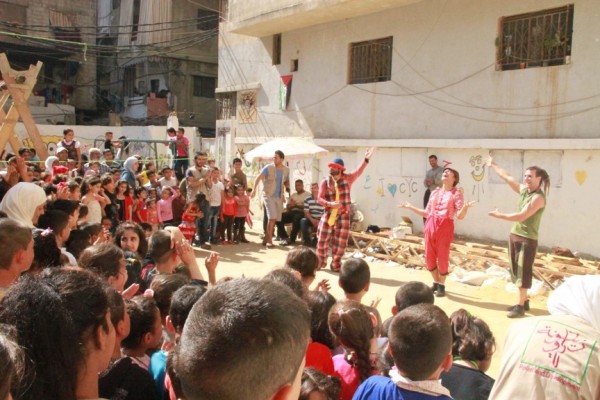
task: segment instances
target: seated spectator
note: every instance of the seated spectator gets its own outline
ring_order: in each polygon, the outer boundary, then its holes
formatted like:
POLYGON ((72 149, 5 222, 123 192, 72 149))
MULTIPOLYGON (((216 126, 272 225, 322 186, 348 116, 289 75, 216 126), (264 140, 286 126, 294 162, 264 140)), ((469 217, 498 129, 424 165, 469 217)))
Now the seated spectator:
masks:
POLYGON ((397 290, 395 296, 395 304, 392 308, 392 317, 388 318, 383 324, 382 335, 387 337, 388 328, 395 315, 399 312, 410 306, 423 303, 434 304, 434 294, 431 288, 423 283, 418 281, 409 281, 411 282, 403 283, 397 290))
POLYGON ((162 328, 159 311, 154 300, 145 296, 136 296, 132 299, 125 302, 130 321, 130 333, 122 342, 122 352, 131 358, 133 363, 147 371, 150 363, 150 358, 148 354, 158 349, 160 345, 162 337, 162 328))
POLYGON ((112 243, 104 243, 89 247, 83 251, 79 259, 79 266, 96 274, 100 277, 116 290, 120 293, 124 291, 126 282, 128 277, 123 251, 112 243))
POLYGON ((25 277, 15 284, 7 293, 0 305, 0 320, 16 328, 18 345, 26 352, 22 378, 15 386, 12 392, 16 399, 30 400, 49 399, 99 399, 98 386, 98 374, 108 366, 114 345, 115 333, 111 322, 105 286, 93 273, 76 268, 57 268, 46 270, 39 278, 25 277))
POLYGON ((201 297, 191 311, 185 324, 176 356, 174 367, 180 379, 184 394, 189 400, 206 399, 270 399, 293 400, 298 399, 306 349, 310 332, 310 315, 305 303, 283 285, 266 280, 236 279, 218 284, 201 297), (270 333, 257 335, 258 331, 270 333))
POLYGON ((10 286, 17 281, 21 274, 30 268, 34 258, 33 239, 31 229, 27 226, 19 221, 3 217, 0 221, 0 300, 10 286))
POLYGON ((320 371, 310 368, 305 368, 302 376, 300 396, 299 396, 298 400, 338 400, 341 386, 338 378, 334 376, 324 374, 320 371))
POLYGON ((303 244, 310 247, 316 247, 317 240, 316 237, 316 233, 320 219, 324 212, 324 207, 317 202, 319 187, 318 183, 311 183, 311 194, 304 201, 304 217, 300 221, 300 225, 302 234, 303 244))
POLYGON ((57 245, 55 236, 51 229, 33 229, 33 242, 34 258, 29 271, 30 274, 38 274, 47 268, 57 268, 62 266, 68 264, 68 260, 62 253, 60 249, 57 245))
POLYGON ((394 360, 395 368, 390 371, 391 378, 380 376, 373 376, 364 381, 355 393, 354 400, 389 400, 414 399, 451 400, 448 390, 439 383, 439 377, 442 372, 450 369, 452 365, 451 347, 452 343, 452 336, 449 319, 439 307, 428 304, 420 304, 407 308, 396 315, 390 327, 389 334, 389 347, 394 360))
POLYGON ((148 372, 133 362, 131 358, 126 356, 124 358, 121 353, 121 342, 129 335, 130 329, 130 320, 122 296, 113 289, 108 287, 107 291, 110 308, 111 321, 115 329, 115 343, 109 366, 99 376, 99 393, 102 398, 129 400, 148 400, 159 399, 155 392, 153 379, 148 372))
POLYGON ((298 277, 293 271, 283 268, 279 268, 271 271, 264 276, 262 280, 269 280, 280 283, 284 285, 290 289, 300 298, 304 301, 307 291, 307 290, 298 277))
POLYGON ((342 300, 335 304, 329 313, 328 321, 330 329, 345 350, 345 354, 338 354, 333 357, 334 369, 341 379, 341 393, 340 400, 350 400, 361 382, 377 372, 378 348, 374 327, 377 319, 368 311, 367 307, 354 300, 342 300))
POLYGON ((56 244, 60 249, 63 255, 67 257, 69 266, 77 266, 77 261, 73 255, 66 250, 66 242, 70 236, 69 217, 65 212, 57 210, 49 210, 39 217, 38 227, 42 229, 51 229, 55 236, 56 244))
POLYGON ((526 318, 512 325, 506 337, 500 372, 490 394, 490 399, 600 399, 600 352, 598 348, 598 338, 600 334, 600 315, 598 311, 600 303, 600 275, 571 276, 553 292, 548 299, 547 304, 550 315, 526 318))
POLYGON ((8 217, 19 221, 32 228, 37 224, 39 216, 44 213, 46 201, 46 195, 43 189, 39 186, 33 183, 25 182, 20 182, 9 189, 0 203, 0 210, 8 215, 8 217))
POLYGON ((328 325, 328 313, 336 302, 335 298, 330 293, 319 291, 309 291, 306 297, 308 306, 311 312, 311 341, 307 349, 305 365, 318 370, 327 375, 335 375, 331 350, 333 346, 334 339, 328 325))
POLYGON ((308 289, 316 277, 316 272, 318 268, 319 262, 317 255, 313 250, 305 246, 298 246, 288 252, 284 266, 285 268, 289 268, 300 273, 302 282, 308 289))
POLYGON ((287 202, 285 211, 282 214, 281 220, 277 224, 277 231, 282 245, 289 245, 294 243, 300 230, 300 222, 303 217, 304 219, 304 203, 306 199, 310 194, 304 190, 303 182, 300 178, 295 181, 295 186, 296 192, 290 195, 290 197, 287 202), (290 223, 293 225, 289 237, 285 229, 285 224, 290 223))
POLYGON ((23 351, 16 341, 16 332, 10 325, 0 324, 0 365, 2 372, 0 375, 0 399, 12 400, 11 391, 12 386, 18 382, 21 378, 21 370, 25 361, 23 351))
POLYGON ((90 234, 83 230, 77 229, 71 231, 68 239, 66 243, 66 250, 71 253, 77 260, 81 254, 87 247, 91 246, 91 239, 90 234))
POLYGON ((344 290, 345 298, 349 300, 360 302, 369 289, 370 283, 370 271, 369 266, 365 260, 354 258, 348 258, 341 266, 339 278, 339 286, 344 290))
POLYGON ((441 376, 442 385, 450 390, 451 396, 456 399, 487 400, 494 382, 492 378, 485 374, 491 363, 492 356, 495 350, 495 339, 488 325, 482 320, 473 316, 463 309, 459 309, 451 315, 451 321, 453 341, 452 349, 453 365, 450 371, 443 372, 441 376))

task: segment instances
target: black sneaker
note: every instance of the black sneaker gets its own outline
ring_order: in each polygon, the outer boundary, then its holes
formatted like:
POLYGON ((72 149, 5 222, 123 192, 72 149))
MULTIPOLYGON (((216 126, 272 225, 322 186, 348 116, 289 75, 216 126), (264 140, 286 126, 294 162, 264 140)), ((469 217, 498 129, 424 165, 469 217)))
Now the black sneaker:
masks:
POLYGON ((432 286, 431 287, 431 291, 432 289, 433 293, 436 293, 438 289, 439 285, 437 282, 434 282, 432 286))
MULTIPOLYGON (((523 307, 525 311, 529 311, 530 309, 529 300, 526 300, 523 307)), ((510 307, 509 308, 508 306, 507 311, 511 311, 512 310, 519 305, 515 305, 510 307)))
POLYGON ((445 295, 445 285, 443 284, 439 284, 438 282, 437 287, 437 289, 435 293, 436 297, 444 297, 445 295))
POLYGON ((515 305, 507 314, 507 317, 510 318, 516 318, 523 317, 525 314, 524 306, 519 305, 515 305))

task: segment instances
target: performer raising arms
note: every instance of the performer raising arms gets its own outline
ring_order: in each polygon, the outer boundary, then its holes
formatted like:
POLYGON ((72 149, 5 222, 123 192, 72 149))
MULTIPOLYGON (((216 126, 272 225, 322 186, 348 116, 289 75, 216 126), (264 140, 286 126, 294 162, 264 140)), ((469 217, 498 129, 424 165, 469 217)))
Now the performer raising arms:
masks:
POLYGON ((507 316, 511 318, 524 316, 524 312, 529 309, 529 302, 527 298, 527 290, 531 287, 534 262, 537 250, 539 225, 545 206, 545 200, 550 184, 549 175, 544 169, 534 166, 527 168, 524 173, 523 184, 519 184, 508 172, 497 165, 492 158, 488 157, 485 164, 494 170, 513 190, 519 194, 519 211, 514 213, 501 213, 496 209, 488 213, 492 217, 514 222, 509 239, 509 256, 511 263, 511 274, 513 282, 519 287, 519 304, 509 308, 507 316))
POLYGON ((418 208, 405 201, 397 206, 401 208, 407 208, 426 219, 424 231, 426 266, 432 276, 434 281, 432 289, 438 298, 445 296, 445 280, 448 272, 450 245, 453 239, 454 227, 454 218, 463 219, 469 209, 476 201, 464 202, 463 194, 455 187, 459 182, 459 172, 450 168, 444 168, 442 175, 442 186, 432 192, 426 209, 418 208))
POLYGON ((328 164, 330 176, 321 181, 317 202, 324 207, 325 211, 320 220, 317 233, 317 253, 320 262, 319 268, 326 267, 329 247, 331 242, 332 261, 331 270, 338 272, 341 267, 341 260, 346 248, 350 229, 351 185, 362 174, 374 152, 374 148, 369 148, 365 153, 364 159, 357 169, 350 174, 346 174, 344 163, 341 158, 337 158, 328 164))

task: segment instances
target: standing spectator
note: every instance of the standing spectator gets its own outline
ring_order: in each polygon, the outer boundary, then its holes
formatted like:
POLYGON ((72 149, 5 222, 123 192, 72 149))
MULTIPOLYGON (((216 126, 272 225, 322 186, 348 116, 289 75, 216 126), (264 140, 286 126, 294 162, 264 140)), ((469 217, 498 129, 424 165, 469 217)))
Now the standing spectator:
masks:
POLYGON ((324 212, 324 207, 317 202, 319 188, 318 183, 311 183, 311 193, 304 201, 304 218, 301 219, 300 226, 302 233, 303 245, 311 247, 316 247, 316 235, 314 238, 312 233, 316 233, 320 220, 324 212))
POLYGON ((111 171, 116 168, 120 170, 121 166, 122 165, 118 162, 114 160, 114 153, 109 149, 104 149, 103 153, 104 159, 104 160, 103 164, 111 171))
POLYGON ((110 167, 101 161, 102 152, 97 148, 91 148, 88 152, 88 163, 84 164, 84 171, 87 172, 93 162, 100 162, 99 170, 99 174, 102 175, 110 172, 110 167))
POLYGON ((165 187, 169 187, 173 188, 178 186, 177 178, 173 175, 173 171, 172 169, 168 167, 164 167, 161 172, 162 172, 162 176, 158 181, 160 185, 161 188, 165 187))
POLYGON ((217 167, 213 167, 211 178, 212 179, 208 197, 208 201, 210 206, 209 217, 209 223, 210 241, 213 245, 218 243, 218 223, 223 220, 223 204, 225 196, 224 191, 224 186, 222 182, 220 182, 220 172, 217 167))
POLYGON ((232 187, 234 186, 241 185, 245 191, 247 188, 247 178, 246 174, 242 170, 242 160, 239 158, 234 158, 233 163, 233 167, 231 171, 230 169, 229 176, 229 183, 232 187))
MULTIPOLYGON (((203 193, 208 199, 208 190, 211 185, 211 181, 210 177, 211 171, 206 164, 207 162, 207 154, 203 152, 196 153, 194 160, 194 166, 190 167, 186 173, 187 193, 186 198, 187 202, 193 201, 198 193, 203 193)), ((198 240, 202 247, 206 249, 210 249, 208 229, 209 207, 209 203, 205 201, 205 209, 200 210, 204 216, 196 219, 198 240)))
POLYGON ((119 148, 122 146, 121 145, 120 141, 114 141, 113 138, 113 132, 109 131, 105 133, 104 150, 109 150, 114 157, 115 152, 115 148, 119 148))
POLYGON ((118 218, 120 222, 127 221, 132 221, 133 209, 133 200, 131 196, 131 189, 127 181, 120 181, 117 187, 115 198, 118 206, 118 218))
POLYGON ((236 210, 236 214, 234 220, 234 242, 249 243, 245 236, 245 227, 246 219, 251 212, 249 206, 250 208, 250 198, 246 193, 244 188, 240 185, 236 185, 235 189, 236 193, 235 199, 237 207, 236 210))
POLYGON ((158 219, 159 224, 163 225, 163 226, 172 224, 174 219, 173 214, 172 204, 174 199, 179 195, 177 188, 164 187, 161 193, 161 199, 158 201, 156 206, 158 219))
POLYGON ((282 219, 283 205, 283 201, 285 193, 285 189, 289 182, 289 168, 283 165, 284 155, 282 151, 278 150, 274 152, 273 163, 266 165, 255 180, 251 197, 255 196, 259 182, 263 181, 263 196, 264 210, 268 219, 267 228, 263 242, 263 246, 273 247, 273 242, 274 230, 276 223, 282 219))
POLYGON ((436 155, 429 155, 429 162, 431 169, 426 172, 426 176, 424 182, 425 187, 427 188, 424 195, 423 206, 424 210, 427 206, 431 193, 437 188, 442 186, 442 178, 443 168, 438 165, 438 160, 436 155))
POLYGON ((322 181, 319 191, 318 202, 326 209, 320 221, 317 236, 318 237, 317 252, 322 268, 327 264, 328 252, 331 244, 332 263, 330 268, 334 271, 339 271, 341 267, 341 259, 346 249, 350 228, 351 186, 366 168, 375 149, 371 148, 366 151, 364 159, 357 169, 350 174, 346 174, 343 159, 337 158, 328 164, 329 170, 329 176, 322 181))
POLYGON ((66 149, 68 154, 67 158, 72 159, 76 161, 76 168, 81 169, 83 165, 81 155, 81 143, 74 138, 75 136, 73 129, 65 129, 63 132, 63 140, 59 142, 58 146, 66 149))
POLYGON ((232 186, 228 186, 225 192, 225 196, 223 200, 223 212, 222 210, 223 217, 223 224, 221 234, 221 240, 227 244, 234 244, 234 240, 233 230, 234 220, 237 213, 237 204, 236 200, 234 196, 234 190, 232 186))
POLYGON ((184 128, 180 127, 177 132, 175 141, 176 145, 175 160, 174 166, 175 174, 178 180, 180 180, 184 178, 189 165, 189 140, 185 137, 185 133, 184 128))
POLYGON ((527 299, 527 291, 532 285, 533 265, 537 250, 539 226, 546 203, 546 195, 549 189, 550 181, 548 173, 542 168, 535 166, 527 168, 524 173, 523 184, 520 184, 503 169, 496 164, 490 156, 486 161, 486 165, 494 170, 519 196, 518 212, 510 213, 500 213, 497 209, 488 213, 492 217, 514 222, 509 239, 509 255, 511 263, 511 276, 514 283, 519 289, 519 300, 518 304, 510 308, 507 315, 509 318, 522 317, 529 308, 529 303, 527 299))

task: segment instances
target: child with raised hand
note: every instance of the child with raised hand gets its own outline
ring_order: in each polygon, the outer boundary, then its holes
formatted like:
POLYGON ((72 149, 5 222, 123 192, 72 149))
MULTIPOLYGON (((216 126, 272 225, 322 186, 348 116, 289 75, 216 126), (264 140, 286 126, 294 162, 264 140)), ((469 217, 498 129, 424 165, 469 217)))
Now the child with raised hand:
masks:
POLYGON ((214 284, 216 281, 215 271, 218 263, 219 257, 218 253, 211 252, 205 260, 205 266, 208 272, 208 283, 204 278, 197 263, 194 251, 190 243, 183 236, 180 230, 174 226, 169 228, 155 232, 151 237, 148 254, 153 261, 144 266, 142 273, 142 278, 149 284, 152 280, 153 276, 160 273, 172 274, 177 266, 181 262, 189 269, 192 282, 197 284, 206 285, 209 283, 214 284))
POLYGON ((132 299, 125 302, 130 321, 130 333, 122 342, 122 350, 123 354, 130 357, 133 362, 145 370, 149 370, 150 358, 147 353, 156 350, 160 347, 162 336, 162 327, 160 317, 160 313, 153 299, 145 296, 136 296, 132 299))
POLYGON ((244 187, 239 184, 235 186, 236 194, 234 198, 237 206, 236 212, 234 220, 234 242, 249 243, 245 236, 245 228, 246 220, 252 213, 250 209, 250 199, 244 190, 244 187))
POLYGON ((232 187, 227 187, 225 191, 225 197, 223 200, 222 215, 223 213, 223 223, 221 233, 221 241, 225 244, 234 244, 233 237, 233 228, 234 220, 236 216, 237 212, 237 203, 234 196, 234 191, 232 187))
POLYGON ((390 378, 382 376, 372 376, 362 383, 354 395, 354 400, 399 400, 403 399, 436 400, 448 400, 452 399, 448 390, 441 385, 439 378, 441 373, 450 369, 452 365, 452 357, 451 353, 452 337, 449 319, 439 307, 429 304, 420 304, 407 308, 396 315, 390 327, 389 334, 389 350, 393 357, 395 366, 390 372, 390 378))
POLYGON ((167 186, 163 188, 160 195, 161 199, 157 202, 156 206, 159 225, 160 224, 163 226, 170 226, 173 222, 174 217, 173 214, 173 200, 180 195, 176 187, 171 188, 167 186))
POLYGON ((185 207, 184 211, 182 215, 182 221, 179 227, 180 230, 188 241, 192 242, 194 238, 196 231, 196 218, 202 218, 203 214, 201 210, 200 199, 195 199, 192 201, 187 203, 185 207))
POLYGON ((378 347, 374 327, 376 320, 374 316, 368 312, 367 307, 356 301, 348 300, 342 300, 332 307, 328 319, 330 330, 345 349, 345 354, 340 354, 333 357, 334 369, 341 379, 341 393, 340 400, 350 400, 360 384, 370 376, 377 373, 378 347))
POLYGON ((472 315, 464 309, 459 309, 450 316, 453 342, 452 346, 453 364, 450 371, 442 372, 441 379, 442 385, 449 389, 452 397, 458 399, 487 400, 495 380, 485 374, 491 363, 491 359, 495 349, 495 338, 486 322, 472 315))

